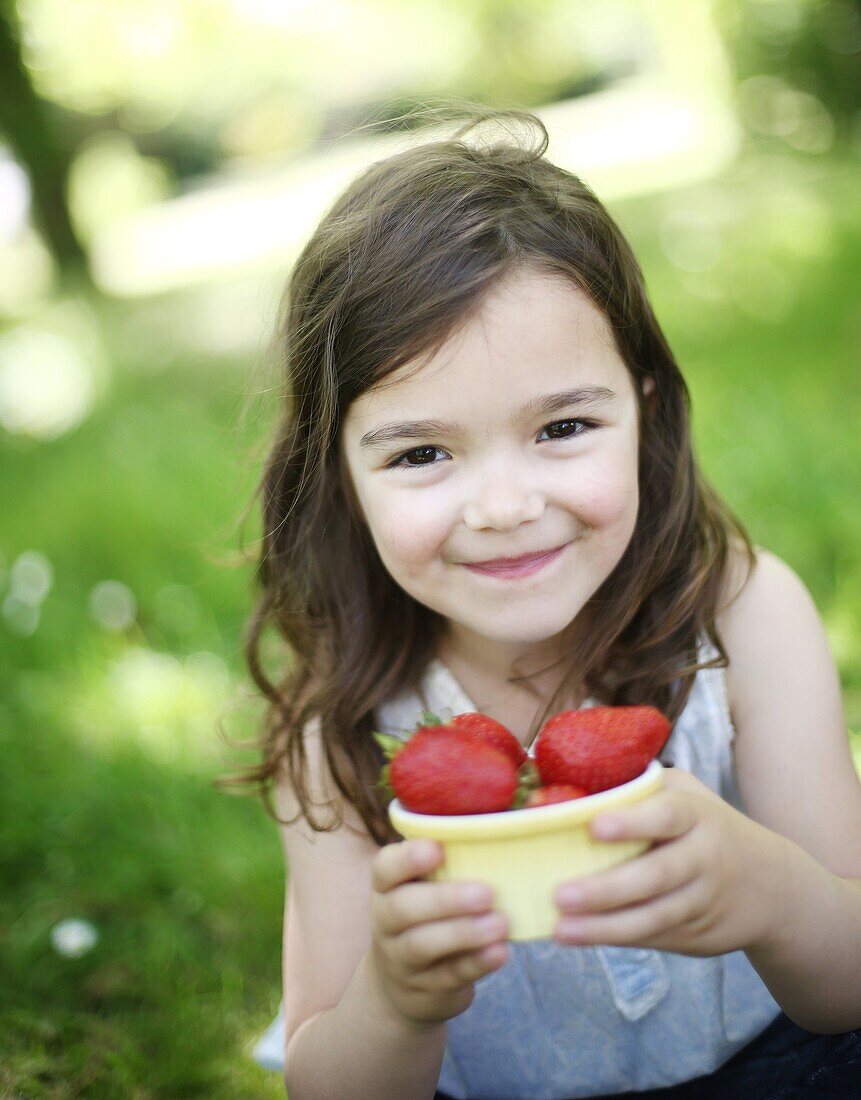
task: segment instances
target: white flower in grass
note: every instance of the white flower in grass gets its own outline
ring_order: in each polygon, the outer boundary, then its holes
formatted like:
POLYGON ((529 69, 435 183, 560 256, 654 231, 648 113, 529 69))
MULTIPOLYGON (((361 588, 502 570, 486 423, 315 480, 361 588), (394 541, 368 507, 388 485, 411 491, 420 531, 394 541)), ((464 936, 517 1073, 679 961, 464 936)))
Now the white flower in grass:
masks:
POLYGON ((82 919, 67 919, 57 924, 51 931, 51 943, 57 954, 65 958, 79 958, 91 950, 97 944, 99 937, 97 930, 92 923, 82 919))

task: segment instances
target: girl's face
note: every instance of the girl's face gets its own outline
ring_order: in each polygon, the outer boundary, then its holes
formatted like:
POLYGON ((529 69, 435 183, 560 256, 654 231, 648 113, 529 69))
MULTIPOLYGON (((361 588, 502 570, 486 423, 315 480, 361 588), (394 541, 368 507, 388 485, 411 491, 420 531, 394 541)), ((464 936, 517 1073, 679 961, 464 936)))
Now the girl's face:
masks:
POLYGON ((451 636, 466 646, 514 656, 537 650, 570 624, 620 560, 634 530, 638 506, 638 404, 631 375, 616 350, 608 323, 586 296, 561 277, 523 267, 492 289, 479 313, 425 363, 409 363, 356 400, 348 410, 343 430, 344 457, 361 510, 384 566, 401 589, 448 620, 451 636), (499 562, 525 555, 549 555, 519 563, 499 562))

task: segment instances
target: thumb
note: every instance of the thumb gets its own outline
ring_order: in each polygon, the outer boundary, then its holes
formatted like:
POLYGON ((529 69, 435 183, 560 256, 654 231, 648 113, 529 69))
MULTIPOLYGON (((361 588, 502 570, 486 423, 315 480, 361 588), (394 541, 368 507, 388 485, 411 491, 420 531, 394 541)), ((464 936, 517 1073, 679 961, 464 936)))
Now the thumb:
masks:
POLYGON ((671 768, 665 768, 663 775, 663 783, 664 789, 685 791, 715 798, 721 798, 718 794, 696 777, 689 772, 676 766, 671 768))

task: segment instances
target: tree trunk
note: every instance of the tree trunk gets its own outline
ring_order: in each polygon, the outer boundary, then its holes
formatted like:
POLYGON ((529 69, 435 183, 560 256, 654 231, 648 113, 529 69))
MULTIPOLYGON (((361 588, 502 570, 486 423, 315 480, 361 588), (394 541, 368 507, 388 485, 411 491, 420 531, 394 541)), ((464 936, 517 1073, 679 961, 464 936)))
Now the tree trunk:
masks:
POLYGON ((67 203, 67 181, 73 150, 60 136, 59 119, 35 93, 21 55, 19 26, 11 0, 0 0, 0 131, 29 175, 34 221, 40 229, 62 272, 68 273, 71 268, 82 274, 88 273, 85 257, 70 220, 67 203))

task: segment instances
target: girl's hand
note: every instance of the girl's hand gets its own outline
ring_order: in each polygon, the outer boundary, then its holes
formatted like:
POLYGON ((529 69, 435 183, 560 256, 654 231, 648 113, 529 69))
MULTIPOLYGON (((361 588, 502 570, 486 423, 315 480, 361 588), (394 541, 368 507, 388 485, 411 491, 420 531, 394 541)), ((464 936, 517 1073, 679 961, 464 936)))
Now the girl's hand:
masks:
POLYGON ((597 815, 590 826, 595 839, 649 838, 657 843, 647 852, 615 868, 562 883, 553 896, 562 914, 555 928, 554 939, 564 944, 603 944, 653 948, 696 956, 711 956, 763 944, 780 922, 787 840, 734 809, 691 774, 676 768, 666 771, 663 790, 635 804, 597 815))
POLYGON ((443 862, 443 847, 434 841, 413 839, 387 845, 374 857, 372 868, 372 943, 370 963, 382 995, 399 1018, 421 1025, 440 1023, 467 1010, 474 997, 474 983, 486 974, 501 967, 508 957, 506 916, 492 910, 492 891, 485 883, 461 881, 439 882, 421 881, 421 877, 432 872, 443 862))

